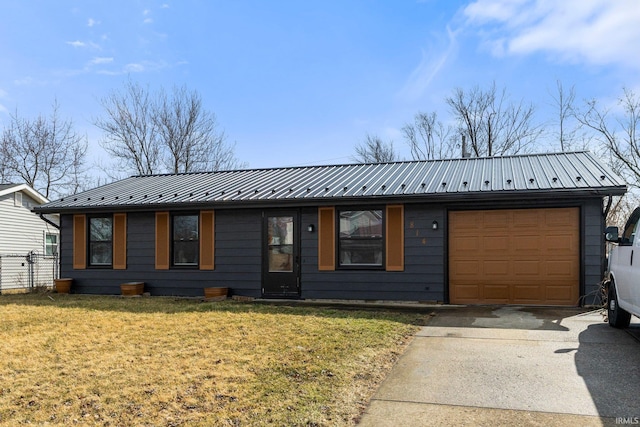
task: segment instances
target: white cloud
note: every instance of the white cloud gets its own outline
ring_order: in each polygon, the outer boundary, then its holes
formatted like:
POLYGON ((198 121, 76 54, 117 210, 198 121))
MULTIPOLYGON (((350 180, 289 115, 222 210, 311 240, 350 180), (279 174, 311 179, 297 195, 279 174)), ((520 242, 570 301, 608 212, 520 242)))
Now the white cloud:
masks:
POLYGON ((145 71, 145 67, 143 64, 139 63, 129 63, 131 64, 127 64, 124 68, 124 71, 128 73, 129 72, 135 73, 137 72, 141 72, 145 71))
POLYGON ((560 60, 574 62, 583 62, 596 65, 607 65, 616 64, 640 69, 640 56, 635 54, 634 47, 640 45, 640 8, 636 0, 476 0, 465 8, 463 12, 469 24, 478 28, 494 55, 518 54, 525 55, 541 52, 554 55, 560 60))
POLYGON ((150 17, 151 13, 151 10, 149 9, 145 9, 142 14, 145 17, 143 21, 144 24, 149 24, 153 23, 153 19, 150 17))
POLYGON ((76 41, 69 41, 65 43, 75 48, 83 48, 100 49, 100 45, 97 44, 93 42, 86 42, 78 40, 74 40, 76 41))
POLYGON ((18 79, 13 80, 14 85, 19 86, 29 86, 33 87, 38 86, 43 86, 48 85, 46 81, 34 79, 33 77, 29 76, 18 79))
POLYGON ((152 72, 164 69, 170 66, 165 62, 161 61, 157 62, 151 61, 141 61, 127 64, 119 69, 102 69, 96 70, 96 74, 109 75, 124 75, 132 73, 152 72))
POLYGON ((97 21, 92 18, 89 18, 87 22, 87 26, 90 27, 94 27, 92 26, 98 25, 102 22, 98 21, 97 21))
POLYGON ((90 66, 91 65, 95 65, 112 63, 114 59, 113 57, 96 57, 89 61, 90 66))
POLYGON ((436 49, 430 52, 423 51, 421 60, 417 67, 413 70, 404 86, 400 92, 401 97, 410 100, 415 100, 421 97, 427 90, 433 79, 436 77, 452 55, 454 55, 457 49, 456 37, 456 33, 447 27, 447 36, 448 38, 446 48, 439 51, 436 49))
MULTIPOLYGON (((8 109, 2 104, 0 102, 0 113, 8 114, 8 109)), ((7 96, 7 92, 0 88, 0 99, 8 97, 7 96)))
POLYGON ((169 4, 165 3, 166 4, 162 4, 161 7, 162 9, 166 9, 170 8, 169 4))
POLYGON ((81 47, 85 47, 86 45, 87 44, 81 41, 77 40, 76 41, 68 42, 65 43, 67 44, 77 48, 81 47))

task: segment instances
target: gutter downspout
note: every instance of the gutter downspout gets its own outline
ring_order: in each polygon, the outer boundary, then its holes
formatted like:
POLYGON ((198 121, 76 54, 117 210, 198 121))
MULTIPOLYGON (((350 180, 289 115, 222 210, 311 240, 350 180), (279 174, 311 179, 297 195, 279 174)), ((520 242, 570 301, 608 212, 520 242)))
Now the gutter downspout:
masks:
POLYGON ((43 213, 39 213, 39 217, 44 221, 55 228, 59 230, 60 230, 60 225, 56 224, 50 220, 45 217, 43 213))
POLYGON ((606 207, 603 213, 603 216, 606 222, 606 217, 607 217, 612 204, 612 197, 614 196, 609 195, 606 207))

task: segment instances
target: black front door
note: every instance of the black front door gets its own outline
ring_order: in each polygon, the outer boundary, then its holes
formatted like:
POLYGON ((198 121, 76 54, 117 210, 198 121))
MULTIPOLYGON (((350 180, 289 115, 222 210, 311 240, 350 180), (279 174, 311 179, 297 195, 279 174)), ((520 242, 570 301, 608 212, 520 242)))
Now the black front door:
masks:
POLYGON ((296 298, 300 297, 299 274, 299 244, 298 211, 284 211, 282 212, 265 213, 264 217, 263 270, 263 280, 262 293, 264 298, 296 298))

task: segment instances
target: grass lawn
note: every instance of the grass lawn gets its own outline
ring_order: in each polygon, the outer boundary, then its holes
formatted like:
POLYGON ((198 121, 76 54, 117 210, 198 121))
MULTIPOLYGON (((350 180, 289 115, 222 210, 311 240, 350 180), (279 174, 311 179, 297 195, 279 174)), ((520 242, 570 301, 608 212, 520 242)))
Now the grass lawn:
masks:
POLYGON ((214 302, 167 298, 130 298, 33 294, 0 296, 0 425, 35 424, 63 424, 129 426, 225 425, 234 426, 257 425, 355 425, 375 390, 426 316, 422 314, 381 311, 355 311, 324 308, 273 306, 228 301, 214 302))

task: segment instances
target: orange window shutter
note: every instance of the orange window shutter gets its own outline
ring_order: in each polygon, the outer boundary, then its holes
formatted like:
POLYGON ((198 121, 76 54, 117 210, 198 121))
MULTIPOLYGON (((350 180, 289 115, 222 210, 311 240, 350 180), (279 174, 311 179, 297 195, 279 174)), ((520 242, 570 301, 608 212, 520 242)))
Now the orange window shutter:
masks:
POLYGON ((388 205, 386 208, 386 271, 404 271, 404 210, 403 205, 388 205))
POLYGON ((318 269, 324 271, 330 271, 335 270, 335 207, 319 207, 318 212, 318 269))
POLYGON ((86 215, 79 215, 73 215, 73 269, 86 269, 86 257, 87 253, 86 246, 87 239, 86 232, 86 215))
POLYGON ((170 244, 169 221, 169 212, 156 212, 155 258, 155 268, 159 270, 165 270, 169 269, 170 244))
POLYGON ((214 270, 214 263, 215 255, 214 257, 215 233, 215 220, 214 211, 200 211, 200 270, 214 270))
POLYGON ((125 213, 116 213, 113 217, 113 269, 123 270, 127 268, 127 227, 126 220, 127 218, 125 213))

